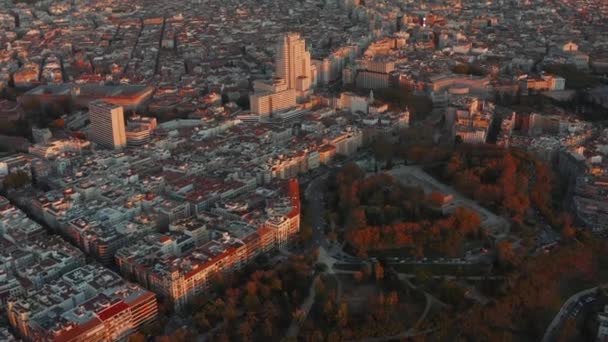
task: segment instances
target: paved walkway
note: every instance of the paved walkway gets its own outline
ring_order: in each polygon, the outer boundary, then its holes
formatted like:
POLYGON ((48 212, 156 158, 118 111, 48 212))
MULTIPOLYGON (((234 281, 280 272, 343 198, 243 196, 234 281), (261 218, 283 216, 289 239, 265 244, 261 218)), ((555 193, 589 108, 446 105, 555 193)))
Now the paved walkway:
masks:
POLYGON ((283 341, 290 340, 297 337, 299 333, 300 325, 303 321, 305 321, 313 305, 316 294, 316 284, 320 276, 321 275, 317 275, 313 280, 309 291, 309 295, 300 307, 299 311, 303 312, 302 317, 299 319, 293 318, 285 336, 283 341))
MULTIPOLYGON (((444 307, 447 305, 432 295, 425 291, 424 293, 426 301, 425 309, 418 319, 414 327, 395 335, 379 337, 368 338, 357 340, 347 341, 350 342, 374 342, 391 341, 400 340, 417 336, 428 334, 437 330, 437 328, 428 329, 419 332, 415 327, 420 325, 424 320, 434 305, 438 305, 444 307)), ((408 286, 414 290, 419 289, 408 279, 412 276, 405 274, 398 274, 399 279, 404 281, 408 286)))
MULTIPOLYGON (((443 302, 429 293, 423 290, 424 295, 427 300, 426 304, 425 309, 422 314, 417 323, 417 325, 421 323, 424 319, 428 313, 432 305, 436 304, 442 307, 447 307, 447 304, 443 302)), ((411 275, 402 273, 398 273, 399 279, 404 281, 411 289, 415 290, 419 290, 417 286, 410 282, 411 275)))
MULTIPOLYGON (((420 325, 428 315, 433 306, 437 305, 445 308, 447 305, 429 293, 424 291, 426 302, 425 307, 423 311, 413 327, 399 334, 390 336, 363 339, 349 342, 374 342, 398 340, 428 334, 438 329, 429 329, 422 331, 417 331, 415 327, 420 325)), ((298 336, 301 322, 305 321, 312 307, 316 293, 316 289, 315 285, 321 275, 317 275, 314 279, 310 289, 309 295, 300 308, 303 314, 300 320, 293 319, 283 341, 288 341, 292 340, 298 336)), ((327 274, 334 276, 337 282, 337 301, 342 297, 342 284, 338 277, 335 276, 338 274, 347 274, 351 275, 357 273, 357 271, 339 270, 334 270, 334 265, 339 262, 326 251, 325 247, 320 247, 318 261, 327 264, 327 274)), ((399 279, 405 282, 408 286, 414 290, 418 290, 418 287, 411 283, 410 278, 415 276, 410 274, 398 273, 399 279)))
MULTIPOLYGON (((301 319, 293 319, 288 329, 283 341, 290 340, 298 336, 301 323, 305 321, 313 305, 316 294, 316 284, 321 275, 317 275, 313 280, 310 287, 308 296, 299 309, 302 313, 301 319)), ((335 273, 333 268, 335 263, 337 262, 326 250, 322 245, 319 249, 319 256, 317 262, 323 263, 327 265, 327 273, 332 274, 335 278, 335 273)), ((339 279, 336 277, 338 289, 337 290, 337 298, 340 298, 341 294, 341 285, 339 279)))
POLYGON ((473 200, 466 197, 453 188, 438 181, 419 167, 415 166, 408 166, 402 165, 387 172, 396 178, 405 185, 418 185, 422 186, 425 192, 429 193, 433 191, 438 191, 442 193, 452 195, 454 199, 454 207, 466 207, 478 212, 482 220, 481 225, 492 232, 495 236, 506 236, 510 229, 510 223, 505 219, 495 214, 483 207, 473 200))

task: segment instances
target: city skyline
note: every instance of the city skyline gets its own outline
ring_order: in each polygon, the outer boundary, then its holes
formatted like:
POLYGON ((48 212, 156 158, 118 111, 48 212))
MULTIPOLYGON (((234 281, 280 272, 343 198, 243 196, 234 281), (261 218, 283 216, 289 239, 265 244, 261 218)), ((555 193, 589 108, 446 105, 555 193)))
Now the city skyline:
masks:
POLYGON ((0 4, 0 341, 64 342, 165 341, 333 341, 364 342, 386 340, 455 341, 608 341, 608 198, 608 24, 608 2, 601 0, 280 0, 184 0, 169 2, 146 0, 8 0, 0 4))

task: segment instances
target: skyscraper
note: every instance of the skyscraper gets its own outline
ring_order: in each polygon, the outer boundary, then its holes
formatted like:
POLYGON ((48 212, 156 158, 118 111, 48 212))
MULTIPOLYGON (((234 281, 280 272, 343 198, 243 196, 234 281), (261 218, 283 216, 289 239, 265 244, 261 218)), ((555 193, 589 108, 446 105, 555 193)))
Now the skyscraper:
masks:
POLYGON ((264 81, 259 80, 254 82, 254 93, 250 95, 251 111, 254 114, 265 117, 269 116, 279 111, 287 110, 296 106, 296 99, 304 98, 308 95, 313 84, 314 76, 310 53, 306 49, 305 42, 298 33, 286 33, 280 40, 277 45, 275 61, 275 78, 264 81))
POLYGON ((95 101, 90 103, 89 109, 91 125, 90 132, 90 139, 96 143, 105 147, 119 149, 126 146, 126 138, 124 118, 123 107, 103 101, 95 101))
POLYGON ((286 33, 277 45, 276 58, 276 65, 275 76, 281 78, 285 79, 288 89, 295 89, 298 97, 306 96, 311 87, 312 83, 311 59, 310 52, 306 50, 305 40, 301 38, 300 33, 286 33))

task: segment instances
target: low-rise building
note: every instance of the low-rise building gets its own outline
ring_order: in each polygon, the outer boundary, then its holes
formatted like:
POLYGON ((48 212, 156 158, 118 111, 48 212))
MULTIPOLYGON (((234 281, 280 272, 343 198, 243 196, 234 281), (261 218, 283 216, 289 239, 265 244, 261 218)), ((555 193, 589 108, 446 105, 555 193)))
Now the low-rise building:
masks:
POLYGON ((114 341, 124 339, 143 325, 157 319, 157 303, 155 294, 146 290, 135 284, 126 282, 118 275, 100 266, 88 265, 76 269, 63 275, 60 279, 48 283, 27 295, 16 296, 9 299, 7 305, 7 311, 10 324, 25 340, 44 341, 114 341))
POLYGON ((239 269, 259 255, 284 246, 292 240, 300 229, 300 207, 299 186, 297 181, 293 180, 278 184, 276 189, 257 189, 254 194, 246 193, 235 199, 221 202, 210 212, 201 212, 196 219, 181 221, 171 225, 171 234, 153 234, 136 243, 122 249, 116 253, 116 262, 122 272, 146 287, 171 301, 177 308, 181 308, 198 294, 208 290, 211 281, 216 274, 239 269))

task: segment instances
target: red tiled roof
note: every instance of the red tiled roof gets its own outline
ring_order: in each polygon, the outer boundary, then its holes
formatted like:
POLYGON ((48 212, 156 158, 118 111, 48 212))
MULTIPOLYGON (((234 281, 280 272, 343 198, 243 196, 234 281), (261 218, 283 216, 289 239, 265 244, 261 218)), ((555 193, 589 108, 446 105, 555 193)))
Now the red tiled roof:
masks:
POLYGON ((336 147, 332 145, 323 145, 319 150, 319 152, 328 152, 336 149, 336 147))
POLYGON ((124 302, 122 300, 98 313, 98 317, 103 321, 105 321, 109 319, 123 311, 129 309, 129 305, 124 302))
POLYGON ((184 275, 184 279, 188 279, 196 274, 205 270, 210 266, 214 264, 218 261, 222 259, 227 258, 236 252, 236 248, 232 247, 229 247, 223 252, 212 257, 203 263, 199 265, 199 267, 190 271, 184 275))
POLYGON ((102 323, 98 318, 94 317, 94 318, 83 324, 75 327, 69 330, 67 330, 58 335, 54 337, 53 342, 67 342, 76 340, 79 336, 83 335, 87 331, 91 330, 97 326, 102 323))
POLYGON ((299 183, 297 179, 293 179, 289 181, 288 188, 288 192, 291 199, 292 208, 293 208, 287 216, 290 218, 294 218, 296 216, 300 214, 300 198, 299 183))

